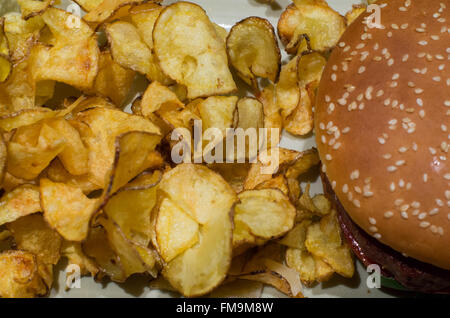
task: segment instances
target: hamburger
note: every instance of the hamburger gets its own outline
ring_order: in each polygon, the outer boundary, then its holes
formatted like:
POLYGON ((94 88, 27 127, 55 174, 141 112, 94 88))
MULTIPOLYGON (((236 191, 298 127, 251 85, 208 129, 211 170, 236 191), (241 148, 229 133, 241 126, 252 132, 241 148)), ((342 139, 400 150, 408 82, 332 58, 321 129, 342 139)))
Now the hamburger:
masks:
POLYGON ((381 25, 370 24, 373 13, 365 12, 351 24, 331 54, 318 90, 315 114, 315 126, 318 149, 322 162, 322 177, 326 192, 336 204, 343 234, 356 255, 365 265, 378 264, 388 286, 428 293, 450 293, 450 171, 449 166, 450 130, 450 4, 446 0, 390 0, 376 2, 381 18, 381 25))

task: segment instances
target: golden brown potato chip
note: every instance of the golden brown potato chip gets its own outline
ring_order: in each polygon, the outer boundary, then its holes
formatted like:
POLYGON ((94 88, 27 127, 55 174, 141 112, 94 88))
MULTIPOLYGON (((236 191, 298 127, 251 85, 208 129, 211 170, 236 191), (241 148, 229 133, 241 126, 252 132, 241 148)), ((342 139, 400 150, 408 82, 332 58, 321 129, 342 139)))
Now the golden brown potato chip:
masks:
POLYGON ((150 49, 154 49, 153 40, 153 32, 154 26, 158 17, 160 13, 164 7, 151 2, 149 3, 143 4, 135 7, 130 10, 130 15, 131 21, 136 27, 142 39, 147 45, 150 49))
POLYGON ((257 99, 246 97, 239 100, 237 104, 238 116, 238 122, 237 127, 245 130, 248 128, 253 128, 258 129, 264 127, 264 113, 263 106, 257 99))
POLYGON ((113 60, 110 51, 105 51, 100 53, 99 64, 99 70, 95 80, 92 92, 96 93, 111 99, 119 108, 123 103, 128 95, 135 77, 135 72, 132 70, 124 68, 113 60))
POLYGON ((320 159, 316 148, 312 148, 302 152, 282 152, 282 154, 291 154, 286 157, 286 163, 290 159, 292 159, 286 170, 285 174, 287 178, 298 179, 299 176, 305 173, 320 163, 320 159))
POLYGON ((60 249, 62 244, 62 240, 59 234, 50 227, 45 221, 41 213, 25 216, 13 222, 8 224, 8 228, 11 232, 14 238, 15 243, 18 249, 32 253, 35 255, 39 263, 55 265, 57 264, 60 258, 60 249))
POLYGON ((367 9, 366 5, 361 4, 359 5, 353 5, 351 10, 347 12, 345 16, 347 24, 347 26, 348 26, 354 22, 359 16, 367 10, 367 9))
POLYGON ((211 96, 206 99, 198 104, 198 108, 202 122, 203 131, 205 131, 209 128, 216 128, 221 130, 223 136, 226 137, 226 128, 233 128, 234 119, 234 115, 236 108, 236 104, 239 98, 235 96, 211 96))
POLYGON ((53 46, 48 46, 43 44, 39 44, 33 47, 31 57, 33 78, 36 82, 43 80, 53 80, 71 85, 83 89, 91 88, 93 84, 98 71, 99 52, 96 35, 90 27, 76 16, 65 11, 54 8, 49 8, 43 13, 42 18, 50 29, 56 41, 53 46), (67 27, 66 23, 70 18, 78 19, 79 25, 71 27, 67 27))
POLYGON ((159 207, 158 214, 156 218, 155 232, 159 252, 162 258, 165 262, 169 262, 182 253, 197 243, 199 239, 199 224, 188 215, 171 200, 167 198, 164 198, 159 207))
POLYGON ((313 128, 313 113, 312 109, 313 105, 313 101, 316 98, 310 96, 311 91, 300 87, 300 94, 299 103, 289 116, 285 118, 284 128, 290 133, 294 135, 304 136, 311 132, 313 128))
POLYGON ((37 0, 17 0, 21 8, 22 15, 24 19, 28 19, 36 15, 42 14, 45 10, 55 2, 55 0, 45 0, 41 1, 37 0))
POLYGON ((106 215, 119 226, 121 230, 127 239, 136 244, 143 246, 148 246, 151 239, 151 214, 152 210, 156 204, 156 187, 162 174, 159 171, 154 174, 148 174, 149 180, 141 177, 139 181, 135 181, 128 185, 111 197, 106 205, 103 209, 106 215))
POLYGON ((63 241, 61 248, 61 256, 67 258, 69 265, 73 264, 79 266, 81 275, 85 275, 89 274, 93 277, 95 277, 99 271, 99 270, 95 262, 88 257, 83 253, 81 245, 79 242, 63 241))
POLYGON ((337 219, 335 209, 333 211, 321 219, 320 223, 315 223, 308 227, 307 235, 305 243, 308 251, 315 256, 319 257, 335 270, 339 274, 345 277, 352 277, 355 271, 353 258, 349 247, 341 240, 340 233, 340 228, 337 219))
POLYGON ((38 135, 30 140, 19 142, 15 140, 21 138, 22 132, 27 135, 27 130, 35 131, 34 127, 28 126, 23 129, 19 129, 14 136, 13 140, 8 143, 7 171, 16 177, 28 180, 34 180, 65 147, 65 138, 47 124, 36 124, 38 135))
POLYGON ((184 108, 184 104, 178 99, 177 95, 173 92, 167 87, 163 85, 156 81, 154 81, 149 85, 144 93, 140 106, 140 111, 143 116, 147 117, 151 114, 161 109, 168 108, 184 108))
POLYGON ((235 191, 237 194, 243 190, 244 181, 247 175, 250 168, 250 164, 246 163, 214 163, 208 165, 208 168, 220 174, 225 180, 235 191))
POLYGON ((109 195, 113 194, 132 179, 145 170, 156 166, 160 166, 162 162, 160 155, 154 150, 155 148, 161 140, 161 136, 156 134, 138 131, 131 131, 121 135, 116 139, 115 148, 115 157, 109 177, 108 189, 104 195, 109 195))
POLYGON ((239 22, 233 26, 227 38, 227 52, 231 63, 243 80, 254 87, 258 87, 256 77, 266 78, 271 80, 272 82, 276 82, 280 70, 281 56, 275 32, 272 26, 268 20, 257 17, 249 17, 239 22))
POLYGON ((237 89, 228 67, 228 62, 224 43, 217 33, 215 28, 202 8, 196 4, 184 2, 178 2, 164 8, 160 14, 154 27, 153 36, 154 50, 164 73, 179 83, 186 86, 189 99, 206 96, 227 94, 237 89), (186 34, 195 34, 195 42, 186 34))
POLYGON ((82 243, 82 251, 89 257, 93 259, 100 270, 96 278, 100 279, 103 275, 107 275, 112 281, 119 282, 124 282, 127 278, 121 266, 120 260, 112 249, 105 230, 101 225, 90 229, 88 238, 82 243))
POLYGON ((301 281, 307 285, 312 285, 316 280, 316 269, 315 262, 314 258, 308 251, 299 249, 292 248, 288 248, 286 252, 286 265, 295 270, 299 273, 301 281))
POLYGON ((286 178, 282 175, 277 175, 279 176, 274 177, 271 179, 264 181, 256 186, 255 189, 259 190, 260 189, 277 189, 281 191, 285 195, 289 196, 289 190, 286 178))
POLYGON ((79 113, 76 119, 88 125, 92 133, 85 138, 85 142, 89 149, 89 172, 92 182, 101 188, 105 187, 106 178, 112 166, 115 156, 115 146, 116 138, 120 135, 130 131, 138 131, 159 134, 159 128, 147 119, 137 116, 128 114, 118 110, 96 107, 79 113))
POLYGON ((302 250, 306 250, 305 244, 306 236, 307 229, 311 222, 310 220, 305 220, 295 225, 282 239, 278 240, 278 243, 285 246, 296 249, 302 250))
POLYGON ((283 235, 289 231, 293 226, 296 213, 295 208, 290 202, 287 196, 277 189, 264 189, 260 190, 250 190, 242 192, 238 195, 240 201, 235 207, 235 219, 247 225, 252 234, 258 237, 266 239, 271 239, 283 235))
POLYGON ((33 185, 23 185, 16 188, 10 192, 4 195, 0 200, 0 225, 12 222, 24 216, 32 214, 41 211, 39 188, 33 185))
POLYGON ((45 295, 47 292, 47 288, 38 273, 38 265, 35 257, 33 254, 21 251, 7 251, 0 254, 0 271, 2 274, 2 278, 0 281, 0 297, 5 298, 28 298, 45 295))
POLYGON ((41 204, 43 209, 45 220, 65 239, 71 241, 82 241, 87 237, 90 220, 98 205, 98 199, 90 199, 84 195, 80 189, 60 183, 55 183, 47 179, 40 179, 41 204))
POLYGON ((93 10, 94 9, 104 1, 105 0, 74 0, 84 11, 88 12, 93 10))
MULTIPOLYGON (((128 13, 129 8, 140 3, 145 2, 145 0, 104 0, 99 2, 95 0, 96 6, 91 4, 87 14, 82 18, 87 22, 93 24, 99 24, 109 20, 110 19, 120 16, 120 10, 125 8, 127 13, 128 13)), ((160 2, 155 0, 151 0, 154 2, 160 2)))
POLYGON ((299 103, 300 99, 300 94, 298 82, 298 77, 297 73, 299 57, 295 57, 286 64, 282 66, 281 70, 280 77, 276 85, 276 100, 278 108, 281 110, 281 114, 284 119, 290 115, 295 109, 299 103))
POLYGON ((259 282, 255 281, 239 280, 237 280, 223 284, 217 288, 211 293, 209 295, 210 298, 260 298, 263 290, 263 284, 259 282))
POLYGON ((137 28, 131 23, 123 21, 118 21, 111 24, 106 25, 105 29, 111 49, 111 52, 113 60, 120 65, 125 68, 131 69, 147 76, 148 79, 152 81, 158 81, 164 83, 169 83, 166 76, 162 72, 158 64, 152 51, 141 38, 137 28))
POLYGON ((312 50, 324 51, 333 48, 346 28, 345 19, 335 11, 323 0, 294 0, 294 6, 288 7, 281 17, 278 24, 278 32, 283 43, 286 47, 286 50, 290 53, 302 52, 307 49, 305 42, 304 36, 307 35, 312 50))
POLYGON ((232 188, 217 174, 203 166, 190 164, 182 164, 164 174, 163 178, 160 184, 160 189, 181 209, 191 218, 199 224, 199 242, 165 265, 162 271, 165 278, 180 292, 186 296, 204 295, 222 282, 225 277, 230 265, 232 256, 232 223, 231 214, 232 208, 237 198, 232 188))
POLYGON ((0 83, 5 82, 9 77, 13 69, 10 61, 8 57, 0 55, 0 83))
POLYGON ((3 181, 5 173, 6 165, 7 153, 7 149, 3 136, 0 136, 0 184, 4 182, 3 181))
POLYGON ((133 244, 126 239, 124 235, 121 231, 119 227, 110 220, 105 218, 100 218, 99 223, 105 228, 108 240, 112 249, 117 256, 120 261, 120 265, 124 273, 124 276, 127 278, 132 275, 138 273, 143 273, 148 270, 147 266, 143 261, 140 255, 137 251, 133 244))
POLYGON ((298 60, 297 72, 298 79, 298 83, 300 87, 305 87, 309 84, 316 83, 315 85, 318 86, 322 75, 323 70, 327 62, 325 58, 321 54, 317 52, 304 52, 298 60))

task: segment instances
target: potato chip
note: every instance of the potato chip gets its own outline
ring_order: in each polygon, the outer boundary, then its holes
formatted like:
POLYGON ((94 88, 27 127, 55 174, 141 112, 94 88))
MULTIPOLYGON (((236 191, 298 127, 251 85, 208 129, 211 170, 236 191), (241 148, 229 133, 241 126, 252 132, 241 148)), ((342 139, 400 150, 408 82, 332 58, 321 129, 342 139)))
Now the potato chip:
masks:
POLYGON ((238 116, 238 122, 237 127, 245 130, 249 128, 253 128, 258 129, 264 127, 264 114, 263 105, 257 99, 246 97, 239 100, 237 104, 238 116))
POLYGON ((279 176, 274 177, 271 179, 264 181, 256 186, 255 189, 259 190, 260 189, 277 189, 281 191, 284 194, 288 196, 289 194, 289 190, 286 178, 282 175, 277 175, 279 176))
POLYGON ((136 249, 125 237, 121 231, 119 227, 110 220, 105 218, 101 218, 99 222, 106 230, 108 240, 112 249, 115 253, 120 261, 120 265, 124 273, 124 276, 127 278, 132 275, 138 273, 143 273, 148 270, 147 266, 143 261, 136 249))
POLYGON ((307 229, 311 222, 310 220, 305 220, 297 224, 282 238, 278 241, 279 244, 292 248, 302 250, 306 250, 306 248, 304 244, 306 239, 306 235, 307 229))
POLYGON ((165 197, 160 204, 155 227, 158 250, 162 258, 166 262, 170 262, 177 256, 189 249, 199 241, 199 224, 177 206, 175 202, 165 197))
MULTIPOLYGON (((93 24, 99 24, 109 20, 115 18, 121 9, 125 7, 126 12, 134 5, 144 2, 144 0, 104 0, 99 2, 96 0, 95 1, 96 6, 94 8, 94 4, 91 4, 87 14, 82 18, 87 22, 93 24)), ((154 2, 160 2, 155 0, 151 0, 154 2)))
POLYGON ((8 57, 0 55, 0 83, 5 82, 9 77, 12 71, 12 66, 10 61, 8 57))
POLYGON ((84 195, 80 189, 63 184, 53 182, 48 179, 41 179, 40 184, 41 202, 45 220, 65 239, 71 241, 82 241, 87 237, 90 220, 98 205, 98 200, 94 199, 90 199, 84 195))
POLYGON ((351 10, 347 12, 345 16, 346 20, 348 26, 354 22, 357 18, 367 10, 367 8, 365 5, 361 4, 359 5, 353 5, 351 10))
POLYGON ((345 277, 352 277, 355 271, 353 258, 350 250, 341 239, 340 234, 340 228, 337 219, 335 209, 333 211, 321 219, 320 223, 315 223, 308 227, 307 235, 305 243, 308 251, 312 254, 322 259, 339 274, 345 277))
POLYGON ((160 13, 164 7, 156 4, 152 2, 133 7, 130 11, 130 15, 131 21, 138 31, 140 35, 142 40, 147 44, 148 48, 152 49, 154 48, 153 41, 153 32, 154 26, 158 17, 160 13))
POLYGON ((40 202, 39 187, 32 185, 23 185, 18 187, 10 192, 4 195, 0 200, 0 225, 12 222, 24 216, 32 214, 38 212, 42 210, 40 202))
POLYGON ((0 136, 0 184, 2 183, 4 178, 6 165, 7 153, 7 149, 3 136, 0 136))
POLYGON ((140 111, 143 116, 146 117, 155 112, 161 109, 170 108, 184 108, 184 104, 178 99, 177 95, 173 92, 167 87, 156 81, 150 84, 147 88, 142 98, 140 106, 140 111))
POLYGON ((314 83, 318 86, 322 75, 323 70, 327 62, 325 58, 321 54, 317 52, 306 52, 302 54, 298 60, 297 73, 298 78, 297 79, 300 87, 305 87, 309 84, 314 83))
POLYGON ((0 271, 2 274, 2 278, 0 281, 0 297, 5 298, 28 298, 45 295, 47 292, 47 288, 38 273, 38 267, 35 256, 31 253, 20 251, 7 251, 0 254, 0 271))
POLYGON ((249 167, 250 169, 250 164, 246 163, 213 163, 208 165, 208 168, 216 172, 222 176, 225 180, 235 191, 237 193, 242 192, 243 188, 244 181, 248 173, 249 167))
POLYGON ((263 290, 263 284, 259 282, 255 281, 239 280, 237 280, 223 284, 217 288, 211 293, 209 295, 210 298, 260 298, 263 290))
POLYGON ((100 226, 97 226, 90 229, 88 238, 82 243, 82 251, 89 257, 93 259, 100 270, 95 279, 101 279, 103 275, 107 275, 112 281, 119 282, 124 282, 127 278, 125 273, 121 266, 120 260, 115 253, 111 246, 104 228, 100 226))
POLYGON ((148 174, 149 180, 141 177, 139 181, 129 184, 122 190, 118 192, 109 199, 106 205, 103 209, 106 215, 119 226, 125 237, 133 243, 143 246, 148 246, 151 239, 151 225, 150 223, 152 210, 156 204, 156 186, 161 176, 159 171, 154 174, 148 174))
POLYGON ((76 16, 62 10, 54 8, 49 8, 43 13, 42 18, 50 29, 57 42, 51 47, 43 44, 39 44, 33 47, 31 55, 32 65, 32 73, 35 81, 48 80, 53 80, 71 85, 83 89, 91 88, 93 84, 98 71, 99 49, 98 49, 96 36, 89 26, 82 21, 76 16), (70 18, 78 19, 79 26, 75 27, 67 27, 66 24, 70 18))
POLYGON ((61 256, 67 258, 69 265, 73 264, 79 266, 81 275, 85 275, 89 274, 93 277, 95 277, 99 271, 99 270, 95 262, 85 255, 79 242, 63 241, 61 248, 61 256))
POLYGON ((280 190, 274 189, 263 189, 261 190, 250 190, 242 192, 238 195, 240 201, 235 207, 235 219, 240 221, 248 226, 252 234, 258 237, 266 239, 270 239, 281 236, 289 231, 293 226, 295 215, 296 215, 295 208, 290 202, 288 198, 280 190))
POLYGON ((217 174, 205 167, 191 164, 182 164, 164 174, 159 188, 191 218, 200 225, 199 242, 171 261, 163 268, 162 273, 167 280, 180 292, 186 296, 204 295, 222 282, 225 277, 231 262, 232 252, 232 225, 231 212, 236 199, 236 195, 230 186, 217 174))
POLYGON ((11 232, 14 238, 15 243, 18 249, 32 253, 36 256, 38 262, 49 265, 56 265, 60 258, 60 249, 62 244, 62 240, 59 234, 52 229, 45 221, 41 213, 25 216, 13 222, 8 224, 8 228, 11 232))
POLYGON ((276 85, 276 97, 277 107, 281 110, 281 114, 284 119, 290 115, 295 109, 299 103, 300 99, 300 92, 298 82, 298 77, 297 73, 299 57, 295 57, 290 61, 286 64, 282 66, 280 76, 278 81, 276 85))
POLYGON ((28 19, 36 15, 42 14, 43 12, 55 2, 55 0, 45 0, 41 1, 37 0, 17 0, 21 8, 22 15, 24 19, 28 19))
POLYGON ((290 151, 290 152, 285 151, 281 154, 287 154, 285 161, 289 163, 286 170, 285 174, 287 178, 298 179, 299 176, 307 172, 312 168, 316 166, 320 163, 320 159, 316 148, 312 148, 302 152, 294 152, 290 151), (289 162, 289 158, 291 161, 289 162))
POLYGON ((281 56, 275 32, 272 26, 268 20, 257 17, 250 17, 239 22, 233 26, 227 38, 227 52, 231 63, 243 80, 254 87, 258 87, 256 77, 266 78, 271 80, 272 82, 276 82, 280 70, 281 60, 281 56))
POLYGON ((211 96, 206 99, 198 104, 198 108, 202 122, 203 132, 210 128, 216 128, 221 130, 223 136, 226 137, 226 128, 233 128, 234 119, 234 115, 236 108, 236 104, 239 98, 235 96, 211 96))
POLYGON ((105 0, 74 0, 84 11, 88 12, 93 10, 94 9, 104 1, 105 0))
POLYGON ((128 95, 135 77, 135 72, 132 70, 124 68, 113 60, 110 51, 104 51, 100 53, 99 62, 99 70, 95 80, 92 92, 111 99, 120 108, 128 95))
POLYGON ((63 151, 66 141, 64 137, 60 135, 57 131, 46 124, 36 124, 35 126, 38 133, 34 138, 26 142, 18 142, 17 139, 19 139, 22 133, 26 134, 27 130, 34 130, 34 127, 28 126, 16 132, 12 141, 8 143, 7 171, 16 177, 28 180, 33 180, 48 166, 51 161, 63 151))
POLYGON ((283 43, 289 53, 303 52, 307 49, 304 37, 308 36, 310 48, 314 50, 323 51, 333 48, 346 28, 345 18, 329 7, 325 1, 321 0, 294 0, 294 6, 289 6, 282 15, 278 24, 278 32, 283 43))
POLYGON ((115 153, 115 147, 116 137, 130 131, 139 131, 159 134, 159 128, 150 121, 142 117, 128 114, 118 110, 96 107, 82 112, 78 114, 76 119, 88 125, 92 133, 85 138, 85 142, 89 150, 89 173, 92 178, 91 181, 101 188, 105 187, 106 177, 110 170, 114 161, 115 153))
POLYGON ((113 60, 120 65, 125 68, 131 69, 147 76, 152 81, 157 81, 165 83, 170 82, 162 72, 151 50, 141 38, 137 28, 131 23, 123 21, 118 21, 111 24, 107 24, 105 28, 109 43, 111 47, 111 52, 113 60))
POLYGON ((159 16, 154 27, 153 36, 154 50, 164 73, 179 83, 186 86, 189 100, 204 96, 219 95, 230 93, 236 90, 236 85, 228 68, 228 62, 225 47, 216 30, 203 9, 195 4, 184 2, 178 2, 163 9, 159 16), (195 35, 195 39, 186 36, 186 34, 195 35))
POLYGON ((294 135, 304 136, 311 132, 313 128, 313 113, 312 109, 313 105, 312 103, 315 99, 315 97, 311 97, 309 93, 313 94, 312 92, 302 88, 300 88, 300 99, 299 103, 289 116, 285 118, 284 126, 285 130, 294 135))
POLYGON ((132 131, 119 136, 116 140, 115 146, 116 152, 114 162, 110 171, 108 188, 105 194, 107 196, 113 194, 132 179, 145 170, 162 164, 162 160, 159 153, 155 152, 155 148, 161 140, 161 135, 138 131, 132 131))

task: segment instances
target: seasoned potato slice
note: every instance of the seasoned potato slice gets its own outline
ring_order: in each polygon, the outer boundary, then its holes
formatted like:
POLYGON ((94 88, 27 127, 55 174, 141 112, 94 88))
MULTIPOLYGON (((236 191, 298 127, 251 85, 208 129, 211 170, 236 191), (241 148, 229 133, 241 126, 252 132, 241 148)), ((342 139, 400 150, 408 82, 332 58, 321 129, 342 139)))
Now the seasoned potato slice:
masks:
POLYGON ((159 16, 154 27, 153 36, 154 50, 164 73, 179 83, 186 86, 189 99, 205 96, 227 94, 237 89, 230 72, 224 43, 203 9, 197 5, 185 2, 178 2, 163 9, 159 16))
POLYGON ((42 210, 40 202, 39 187, 32 185, 23 185, 16 188, 2 197, 0 200, 0 225, 15 221, 21 217, 32 214, 38 212, 42 210))

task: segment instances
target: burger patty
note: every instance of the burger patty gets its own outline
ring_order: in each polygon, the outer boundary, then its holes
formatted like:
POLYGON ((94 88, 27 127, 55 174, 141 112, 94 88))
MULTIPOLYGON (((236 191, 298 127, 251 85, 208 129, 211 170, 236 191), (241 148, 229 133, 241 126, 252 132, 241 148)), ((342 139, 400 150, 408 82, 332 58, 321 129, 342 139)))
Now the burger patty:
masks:
POLYGON ((392 277, 398 282, 406 288, 413 291, 428 293, 439 293, 450 294, 450 271, 407 257, 387 246, 381 243, 356 225, 351 219, 339 201, 332 188, 326 176, 321 174, 325 192, 334 202, 338 211, 338 216, 343 235, 344 235, 353 251, 366 267, 371 264, 378 264, 381 268, 382 275, 386 277, 392 277))

